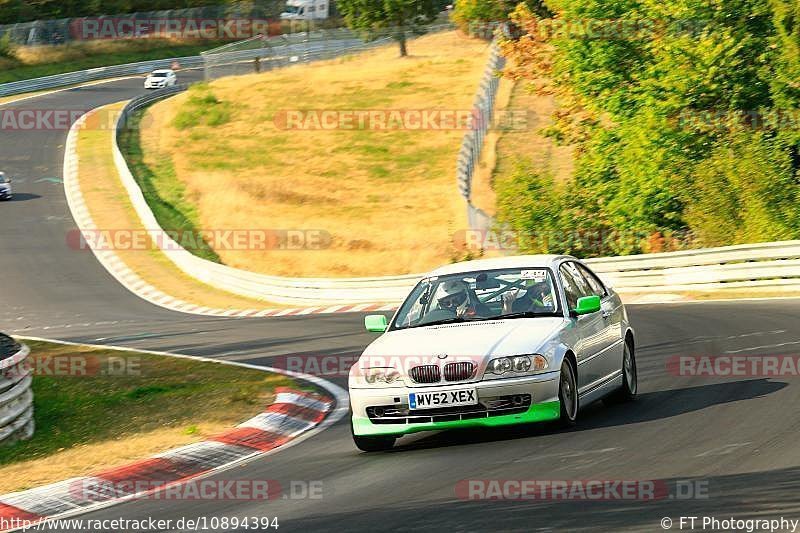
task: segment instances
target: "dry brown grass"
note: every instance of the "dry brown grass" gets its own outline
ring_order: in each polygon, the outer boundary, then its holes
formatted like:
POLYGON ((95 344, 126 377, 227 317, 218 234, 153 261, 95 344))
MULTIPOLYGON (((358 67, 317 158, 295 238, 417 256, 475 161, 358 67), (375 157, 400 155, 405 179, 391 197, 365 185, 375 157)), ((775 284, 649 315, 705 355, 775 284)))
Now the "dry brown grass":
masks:
MULTIPOLYGON (((103 129, 83 129, 78 136, 79 174, 81 189, 93 220, 99 229, 130 229, 136 231, 144 229, 131 204, 114 166, 110 149, 112 131, 103 129)), ((262 309, 286 307, 280 305, 241 297, 219 290, 187 276, 174 265, 160 250, 121 250, 116 253, 125 264, 151 285, 174 297, 199 305, 223 309, 262 309)), ((117 103, 100 109, 98 113, 115 115, 125 104, 117 103)))
POLYGON ((273 119, 280 110, 307 109, 363 110, 368 109, 469 109, 487 58, 488 44, 449 33, 423 37, 410 43, 412 58, 398 59, 395 44, 362 55, 256 75, 222 79, 211 84, 210 92, 229 107, 230 121, 222 126, 201 125, 181 131, 172 125, 177 113, 195 113, 188 93, 155 105, 147 115, 151 128, 144 132, 143 145, 150 168, 165 157, 172 161, 177 178, 186 186, 186 195, 197 208, 199 227, 216 229, 271 228, 327 230, 333 237, 332 247, 321 251, 217 252, 227 265, 276 275, 309 276, 385 275, 425 271, 453 259, 453 233, 465 227, 465 209, 455 185, 455 160, 464 131, 286 131, 277 128, 273 119))

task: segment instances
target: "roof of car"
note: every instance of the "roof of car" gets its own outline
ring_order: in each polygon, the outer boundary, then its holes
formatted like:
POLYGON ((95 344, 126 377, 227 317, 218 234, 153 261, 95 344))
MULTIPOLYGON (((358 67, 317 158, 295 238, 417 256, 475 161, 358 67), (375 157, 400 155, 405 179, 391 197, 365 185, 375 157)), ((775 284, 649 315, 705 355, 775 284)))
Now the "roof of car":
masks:
POLYGON ((154 74, 159 73, 170 73, 174 72, 170 69, 158 69, 151 72, 154 74))
POLYGON ((475 260, 451 264, 439 268, 429 273, 432 276, 455 274, 465 272, 469 272, 509 268, 523 268, 550 267, 556 261, 570 256, 558 255, 521 255, 496 258, 475 260))

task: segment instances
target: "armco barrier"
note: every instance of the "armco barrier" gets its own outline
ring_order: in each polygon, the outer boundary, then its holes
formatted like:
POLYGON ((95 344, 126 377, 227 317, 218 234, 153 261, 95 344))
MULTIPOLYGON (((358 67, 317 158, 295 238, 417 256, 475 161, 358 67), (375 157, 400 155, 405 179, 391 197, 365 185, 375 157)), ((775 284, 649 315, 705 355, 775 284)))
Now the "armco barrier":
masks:
POLYGON ((32 380, 31 370, 26 363, 30 352, 27 346, 18 344, 10 337, 0 334, 0 443, 7 443, 17 440, 30 438, 34 432, 32 380))
POLYGON ((104 67, 97 68, 25 80, 0 84, 0 97, 36 91, 58 88, 105 79, 144 74, 157 69, 170 68, 175 61, 183 68, 194 68, 203 66, 203 59, 199 56, 184 57, 155 60, 104 67))
MULTIPOLYGON (((338 57, 372 49, 392 42, 395 30, 387 29, 377 33, 370 40, 365 40, 362 35, 346 28, 322 29, 308 32, 285 34, 264 39, 258 37, 225 45, 215 49, 203 52, 205 80, 209 80, 227 76, 267 71, 293 65, 338 57)), ((411 40, 422 34, 430 34, 453 29, 453 24, 437 24, 426 26, 423 32, 416 32, 407 36, 411 40)))
POLYGON ((456 171, 458 189, 465 200, 467 205, 467 222, 469 227, 474 230, 487 230, 491 228, 493 222, 490 216, 472 204, 471 197, 473 176, 480 160, 486 136, 491 126, 494 113, 494 107, 500 81, 496 73, 505 66, 506 59, 500 54, 497 36, 492 43, 490 55, 473 107, 473 128, 465 134, 458 157, 456 171))
MULTIPOLYGON (((321 30, 317 32, 289 34, 263 39, 259 37, 235 43, 205 52, 201 55, 145 61, 90 69, 19 81, 0 84, 0 97, 70 86, 93 81, 144 74, 156 69, 171 68, 176 61, 182 69, 204 67, 207 79, 249 72, 256 58, 264 60, 263 66, 264 70, 300 63, 330 58, 368 49, 385 44, 390 41, 390 37, 364 42, 354 33, 345 29, 333 30, 321 30), (237 50, 239 46, 247 47, 250 42, 260 43, 257 49, 237 50), (238 68, 245 64, 244 71, 238 68)), ((425 29, 429 33, 452 29, 452 25, 438 24, 425 29)))
POLYGON ((800 289, 800 241, 786 241, 784 242, 752 244, 705 249, 638 255, 614 258, 590 259, 586 261, 602 277, 622 292, 654 292, 715 291, 736 288, 759 288, 782 287, 788 289, 800 289))

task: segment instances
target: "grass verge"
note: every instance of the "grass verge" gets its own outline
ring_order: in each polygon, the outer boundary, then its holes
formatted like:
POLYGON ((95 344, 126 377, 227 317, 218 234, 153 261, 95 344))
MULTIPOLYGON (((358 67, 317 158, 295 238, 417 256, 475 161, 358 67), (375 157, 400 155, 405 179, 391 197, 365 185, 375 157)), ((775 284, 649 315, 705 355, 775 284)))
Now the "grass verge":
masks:
MULTIPOLYGON (((198 217, 196 209, 186 198, 186 187, 176 179, 174 167, 171 160, 167 158, 152 162, 152 168, 144 163, 144 156, 142 150, 140 132, 143 116, 146 110, 141 110, 130 117, 128 126, 119 137, 119 146, 125 157, 129 167, 147 202, 159 223, 160 227, 168 231, 178 231, 198 235, 198 217)), ((192 249, 193 254, 204 259, 219 263, 221 260, 217 254, 206 242, 201 240, 196 248, 192 249)))
POLYGON ((13 50, 14 58, 4 58, 0 63, 0 83, 4 83, 99 67, 166 58, 194 56, 204 51, 224 43, 224 41, 180 41, 165 39, 135 39, 131 40, 108 40, 50 46, 18 47, 13 50))
POLYGON ((22 490, 124 464, 174 447, 199 441, 230 428, 257 414, 273 401, 275 387, 298 385, 284 376, 231 366, 156 355, 28 341, 33 358, 36 432, 31 440, 4 447, 0 456, 0 493, 22 490), (86 368, 81 372, 55 372, 55 361, 68 361, 63 368, 86 368))
MULTIPOLYGON (((113 131, 106 128, 86 128, 79 130, 77 142, 79 177, 80 187, 92 218, 98 228, 102 230, 126 230, 135 234, 145 230, 134 209, 116 170, 110 148, 113 131)), ((261 309, 287 307, 276 304, 233 295, 200 282, 186 275, 161 251, 150 243, 147 249, 128 249, 116 250, 117 256, 146 282, 167 294, 190 303, 221 309, 261 309)), ((98 112, 103 116, 116 116, 124 106, 122 102, 101 108, 98 112)), ((92 253, 88 250, 75 253, 92 253)))
POLYGON ((453 260, 453 233, 466 228, 465 207, 454 181, 455 161, 464 133, 464 129, 413 127, 381 130, 353 125, 321 129, 285 129, 281 121, 287 111, 312 111, 469 110, 487 58, 487 42, 463 38, 452 32, 420 37, 411 46, 412 57, 399 59, 396 44, 362 54, 260 74, 220 79, 150 107, 141 139, 144 161, 156 181, 168 190, 182 189, 182 201, 194 206, 198 227, 218 229, 261 229, 322 230, 331 236, 330 245, 320 250, 215 250, 226 265, 268 274, 298 277, 328 277, 373 276, 420 272, 453 260))

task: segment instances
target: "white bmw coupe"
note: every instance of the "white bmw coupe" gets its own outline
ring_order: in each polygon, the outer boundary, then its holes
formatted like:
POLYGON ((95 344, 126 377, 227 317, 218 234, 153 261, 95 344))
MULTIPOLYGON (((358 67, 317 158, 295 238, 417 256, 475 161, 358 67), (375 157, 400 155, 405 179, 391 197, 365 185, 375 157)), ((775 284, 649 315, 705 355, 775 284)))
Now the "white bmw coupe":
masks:
POLYGON ((582 262, 570 256, 517 256, 447 265, 429 274, 418 283, 390 321, 383 314, 365 317, 367 330, 383 334, 369 345, 350 371, 349 382, 353 436, 356 446, 365 452, 390 449, 398 437, 413 432, 477 426, 488 427, 554 420, 570 426, 576 423, 580 406, 597 400, 618 401, 634 400, 637 390, 634 334, 619 296, 582 262))

